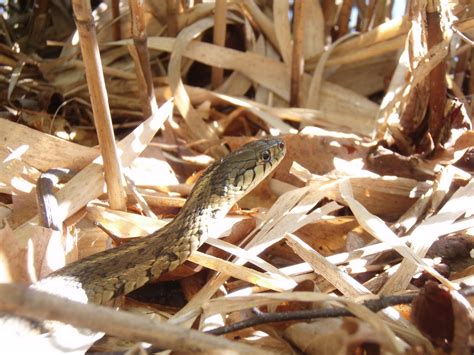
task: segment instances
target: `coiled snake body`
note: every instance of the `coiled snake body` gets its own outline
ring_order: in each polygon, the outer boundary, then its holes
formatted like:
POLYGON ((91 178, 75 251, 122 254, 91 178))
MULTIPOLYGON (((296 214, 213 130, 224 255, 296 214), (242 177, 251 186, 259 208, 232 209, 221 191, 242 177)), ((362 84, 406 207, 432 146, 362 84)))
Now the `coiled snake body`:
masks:
POLYGON ((50 275, 36 284, 35 288, 83 302, 92 302, 102 304, 122 294, 126 294, 182 264, 208 237, 209 227, 225 216, 232 206, 266 177, 284 157, 286 150, 284 142, 280 139, 270 138, 249 143, 209 167, 198 180, 183 208, 174 220, 161 229, 145 237, 136 238, 118 247, 95 254, 68 265, 50 275))

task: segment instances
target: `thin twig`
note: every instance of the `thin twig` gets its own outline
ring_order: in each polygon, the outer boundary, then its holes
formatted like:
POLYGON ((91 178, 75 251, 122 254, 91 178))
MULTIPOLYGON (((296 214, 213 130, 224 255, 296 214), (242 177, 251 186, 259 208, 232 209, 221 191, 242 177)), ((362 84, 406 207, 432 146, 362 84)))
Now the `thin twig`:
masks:
MULTIPOLYGON (((335 307, 337 308, 316 309, 285 312, 273 312, 269 313, 259 312, 255 312, 256 316, 233 324, 224 326, 207 331, 206 333, 216 335, 220 335, 251 327, 258 325, 269 323, 286 321, 309 320, 319 318, 341 317, 348 316, 355 316, 344 307, 335 307)), ((419 294, 410 294, 406 295, 394 295, 381 297, 377 299, 373 299, 363 302, 363 305, 372 311, 377 312, 385 308, 396 305, 405 304, 410 304, 419 294)), ((463 296, 468 296, 474 294, 474 286, 460 291, 463 296)))

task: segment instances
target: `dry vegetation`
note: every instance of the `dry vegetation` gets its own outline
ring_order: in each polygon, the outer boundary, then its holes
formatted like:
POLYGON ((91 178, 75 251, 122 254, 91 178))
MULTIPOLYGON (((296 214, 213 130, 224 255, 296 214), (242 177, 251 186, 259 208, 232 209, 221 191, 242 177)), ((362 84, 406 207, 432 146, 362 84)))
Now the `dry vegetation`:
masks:
MULTIPOLYGON (((92 13, 88 1, 59 2, 40 0, 34 2, 12 1, 4 5, 0 34, 0 83, 1 87, 0 152, 0 308, 39 319, 56 319, 109 334, 91 348, 96 351, 128 351, 153 344, 149 351, 168 348, 183 352, 289 353, 332 354, 341 353, 472 353, 473 312, 469 300, 473 285, 474 192, 471 119, 474 108, 474 57, 470 38, 474 38, 473 3, 468 1, 410 0, 404 15, 392 16, 392 10, 405 1, 262 0, 208 1, 158 0, 97 3, 92 13), (282 135, 289 153, 274 175, 241 201, 216 232, 181 268, 116 303, 133 314, 69 302, 20 287, 18 283, 31 283, 70 262, 111 246, 110 238, 93 223, 99 222, 114 235, 125 237, 143 236, 163 226, 181 207, 195 179, 194 173, 251 139, 269 135, 282 135), (53 168, 70 169, 55 191, 58 206, 53 225, 46 223, 35 201, 41 174, 53 168)), ((0 352, 7 351, 2 339, 0 352)))

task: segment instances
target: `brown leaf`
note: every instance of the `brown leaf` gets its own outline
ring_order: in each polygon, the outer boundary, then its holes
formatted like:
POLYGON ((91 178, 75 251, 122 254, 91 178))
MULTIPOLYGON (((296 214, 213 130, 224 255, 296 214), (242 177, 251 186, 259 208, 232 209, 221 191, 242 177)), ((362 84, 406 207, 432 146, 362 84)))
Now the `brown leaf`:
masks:
POLYGON ((421 181, 434 178, 434 172, 428 162, 424 161, 423 159, 412 156, 407 157, 398 153, 394 152, 379 145, 368 156, 366 161, 369 169, 374 172, 380 175, 390 175, 415 179, 421 181))
POLYGON ((322 319, 309 324, 305 323, 299 323, 291 326, 286 329, 284 336, 288 339, 306 354, 352 354, 369 352, 375 354, 379 353, 384 343, 383 338, 372 329, 368 324, 357 319, 347 318, 341 319, 322 319))
POLYGON ((452 298, 449 292, 442 286, 432 281, 428 281, 420 293, 415 299, 412 304, 412 310, 411 317, 414 324, 428 337, 436 344, 441 346, 447 342, 451 343, 454 336, 454 318, 452 302, 452 298))
POLYGON ((434 242, 428 251, 427 255, 432 258, 436 257, 440 257, 449 259, 469 257, 469 254, 472 249, 474 249, 474 241, 471 235, 464 235, 459 233, 438 240, 434 242))

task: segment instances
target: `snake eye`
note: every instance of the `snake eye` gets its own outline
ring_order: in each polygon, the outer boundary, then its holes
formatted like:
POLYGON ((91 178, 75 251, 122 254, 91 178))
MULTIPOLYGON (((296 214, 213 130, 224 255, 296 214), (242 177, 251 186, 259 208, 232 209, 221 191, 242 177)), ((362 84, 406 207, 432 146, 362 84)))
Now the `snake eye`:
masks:
POLYGON ((266 150, 262 152, 261 155, 262 160, 266 162, 269 162, 271 158, 271 155, 269 151, 267 150, 266 150))
POLYGON ((285 143, 284 142, 280 142, 278 146, 279 148, 279 149, 283 150, 285 147, 285 143))

